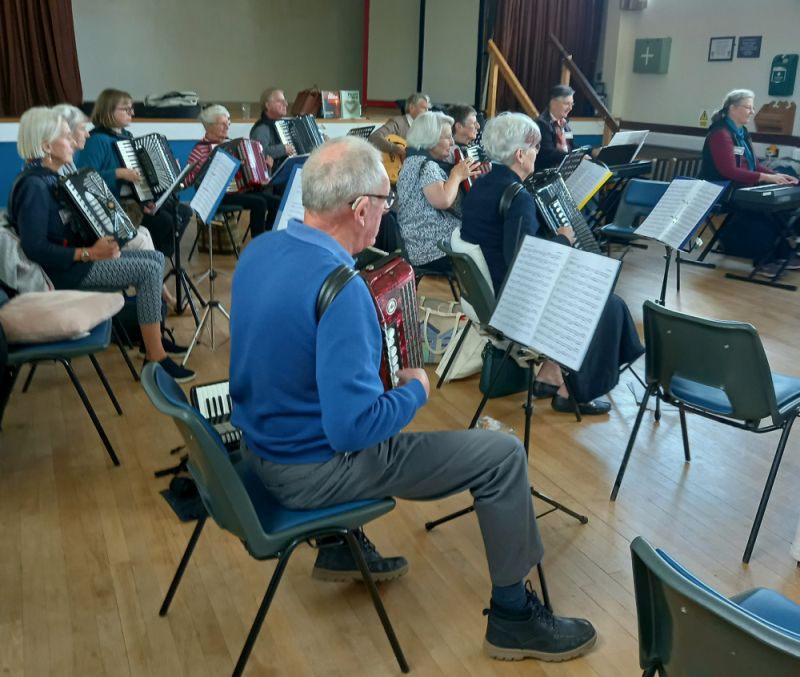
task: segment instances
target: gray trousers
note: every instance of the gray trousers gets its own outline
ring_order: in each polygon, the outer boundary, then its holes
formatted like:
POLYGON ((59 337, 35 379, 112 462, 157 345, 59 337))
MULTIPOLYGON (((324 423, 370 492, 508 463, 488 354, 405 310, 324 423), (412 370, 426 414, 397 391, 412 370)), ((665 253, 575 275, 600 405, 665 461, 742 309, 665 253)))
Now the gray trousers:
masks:
POLYGON ((388 496, 411 500, 435 500, 469 489, 472 494, 486 552, 491 580, 494 585, 507 586, 523 580, 543 556, 543 547, 533 508, 524 447, 514 435, 482 430, 419 433, 402 433, 382 443, 355 453, 339 454, 326 463, 299 465, 278 464, 263 459, 247 449, 244 454, 267 489, 279 502, 291 509, 312 509, 362 499, 376 499, 388 496))

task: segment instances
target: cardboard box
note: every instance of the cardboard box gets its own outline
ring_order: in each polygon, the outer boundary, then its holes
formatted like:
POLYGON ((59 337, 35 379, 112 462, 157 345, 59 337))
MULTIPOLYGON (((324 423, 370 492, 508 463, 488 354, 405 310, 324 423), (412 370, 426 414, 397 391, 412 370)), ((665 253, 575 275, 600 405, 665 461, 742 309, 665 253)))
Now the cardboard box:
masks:
POLYGON ((755 124, 757 132, 788 135, 792 135, 794 126, 796 107, 796 103, 783 100, 770 102, 763 105, 755 116, 755 124))

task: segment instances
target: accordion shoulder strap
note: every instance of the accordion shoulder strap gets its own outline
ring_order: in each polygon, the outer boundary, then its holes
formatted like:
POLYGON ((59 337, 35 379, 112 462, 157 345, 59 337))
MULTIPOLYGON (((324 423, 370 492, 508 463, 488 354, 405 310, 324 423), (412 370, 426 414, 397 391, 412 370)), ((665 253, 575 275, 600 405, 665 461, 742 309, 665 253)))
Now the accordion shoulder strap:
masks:
POLYGON ((498 213, 504 221, 508 213, 515 198, 524 187, 522 183, 515 181, 507 186, 501 196, 498 207, 498 213))
POLYGON ((318 294, 316 305, 316 314, 318 323, 324 313, 336 297, 349 282, 360 274, 357 271, 344 264, 340 264, 328 276, 323 283, 318 294))

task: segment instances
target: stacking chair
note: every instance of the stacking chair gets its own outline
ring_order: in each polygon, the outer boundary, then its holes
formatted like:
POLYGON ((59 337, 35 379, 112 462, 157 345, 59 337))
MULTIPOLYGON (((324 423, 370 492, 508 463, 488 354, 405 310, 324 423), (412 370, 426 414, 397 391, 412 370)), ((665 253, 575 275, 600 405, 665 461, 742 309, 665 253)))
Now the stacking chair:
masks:
POLYGON ((734 675, 768 675, 772 677, 792 677, 800 674, 800 606, 773 590, 758 587, 727 599, 685 569, 662 550, 654 549, 644 538, 636 537, 631 544, 634 584, 638 623, 640 667, 644 670, 643 677, 689 677, 694 675, 706 677, 730 677, 734 675))
MULTIPOLYGON (((355 501, 322 509, 298 511, 284 508, 269 495, 260 480, 244 461, 233 462, 217 433, 200 412, 189 405, 180 387, 157 363, 148 363, 143 370, 142 382, 147 395, 158 410, 173 418, 188 448, 188 468, 196 483, 206 511, 219 526, 240 539, 251 556, 258 560, 278 559, 277 564, 233 672, 236 677, 243 671, 290 557, 299 544, 326 536, 337 536, 347 542, 361 572, 375 607, 402 671, 408 672, 409 668, 382 603, 360 548, 352 531, 392 510, 396 504, 393 499, 355 501)), ((207 519, 205 514, 198 521, 158 614, 165 616, 207 519)))
MULTIPOLYGON (((78 339, 44 343, 16 344, 8 345, 4 334, 0 326, 0 345, 6 346, 5 351, 0 347, 0 353, 6 352, 6 363, 0 374, 0 424, 2 424, 3 415, 21 368, 26 364, 34 366, 40 362, 57 361, 63 365, 85 408, 111 460, 116 467, 120 464, 114 449, 106 434, 80 381, 72 366, 72 358, 88 356, 102 383, 117 413, 121 416, 122 410, 94 354, 106 349, 109 345, 111 334, 111 319, 104 321, 90 331, 88 336, 78 339)), ((28 385, 32 375, 32 371, 28 378, 28 385)))
POLYGON ((669 181, 652 181, 633 178, 629 181, 622 194, 613 223, 602 226, 600 230, 605 240, 607 253, 610 257, 612 244, 621 244, 626 247, 621 257, 623 257, 631 247, 646 249, 647 245, 641 243, 640 239, 635 235, 634 231, 649 214, 663 195, 669 185, 669 181))
POLYGON ((679 411, 685 460, 691 461, 685 413, 690 412, 749 432, 762 433, 780 430, 781 434, 744 553, 743 562, 749 562, 790 432, 800 409, 800 379, 772 373, 756 329, 748 323, 702 319, 673 311, 646 300, 643 317, 646 351, 646 389, 611 494, 611 501, 616 499, 650 396, 654 395, 661 401, 678 407, 679 411))

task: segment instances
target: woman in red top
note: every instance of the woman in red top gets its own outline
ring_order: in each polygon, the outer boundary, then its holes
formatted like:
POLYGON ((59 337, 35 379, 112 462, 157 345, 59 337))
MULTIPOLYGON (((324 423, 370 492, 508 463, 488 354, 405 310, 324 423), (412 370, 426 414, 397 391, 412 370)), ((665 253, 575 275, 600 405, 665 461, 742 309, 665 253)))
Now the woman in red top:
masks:
MULTIPOLYGON (((715 113, 703 147, 700 178, 711 181, 730 181, 732 189, 765 184, 787 185, 797 184, 798 178, 775 172, 762 164, 755 154, 746 125, 754 114, 754 92, 744 89, 737 89, 727 94, 720 109, 715 113)), ((755 266, 761 264, 757 273, 772 278, 779 270, 779 261, 765 262, 765 258, 771 254, 774 259, 788 259, 786 270, 800 270, 800 259, 787 242, 773 251, 775 239, 778 235, 777 226, 754 212, 744 211, 737 207, 735 213, 727 219, 724 229, 719 233, 726 255, 752 257, 755 266)))

